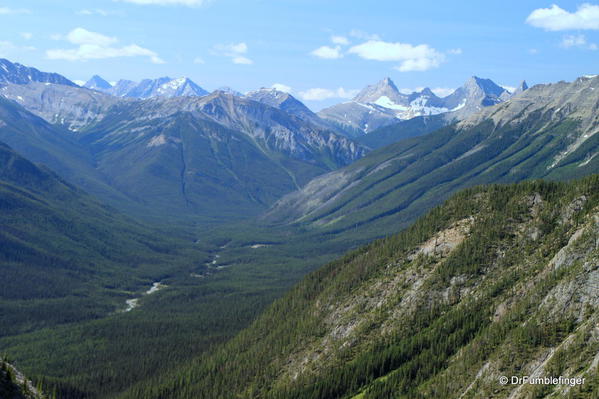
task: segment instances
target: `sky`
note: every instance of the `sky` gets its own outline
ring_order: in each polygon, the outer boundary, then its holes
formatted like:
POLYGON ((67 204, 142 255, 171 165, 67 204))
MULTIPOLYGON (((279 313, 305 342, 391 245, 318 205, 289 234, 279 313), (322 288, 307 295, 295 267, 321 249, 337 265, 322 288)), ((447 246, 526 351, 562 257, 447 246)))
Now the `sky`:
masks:
POLYGON ((263 87, 275 87, 291 93, 315 110, 350 99, 363 87, 389 76, 404 92, 429 87, 439 95, 447 95, 473 75, 491 79, 502 86, 515 87, 524 79, 530 84, 573 80, 580 75, 599 73, 599 3, 558 0, 553 1, 513 0, 494 1, 380 0, 373 2, 353 0, 64 0, 59 2, 47 0, 0 0, 0 57, 50 72, 57 72, 75 81, 84 81, 97 74, 112 82, 122 79, 136 80, 165 76, 188 77, 209 91, 225 86, 244 92, 263 87))

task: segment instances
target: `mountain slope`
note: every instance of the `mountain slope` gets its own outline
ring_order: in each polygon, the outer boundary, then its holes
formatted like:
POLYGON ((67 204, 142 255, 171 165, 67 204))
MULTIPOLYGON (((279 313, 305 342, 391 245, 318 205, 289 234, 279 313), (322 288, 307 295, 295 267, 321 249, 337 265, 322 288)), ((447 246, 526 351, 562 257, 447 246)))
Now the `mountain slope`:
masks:
POLYGON ((597 364, 599 340, 595 329, 599 321, 597 287, 599 280, 599 177, 595 175, 573 183, 526 182, 517 185, 481 187, 461 192, 399 235, 370 244, 310 274, 283 298, 273 304, 254 324, 217 352, 166 376, 162 381, 140 384, 123 398, 195 397, 226 398, 421 398, 430 397, 459 398, 498 398, 559 397, 595 398, 599 391, 597 364), (585 379, 585 385, 500 385, 499 376, 559 376, 585 379))
POLYGON ((299 191, 290 194, 279 201, 266 217, 267 222, 280 223, 298 222, 311 228, 334 234, 353 231, 365 237, 379 237, 407 225, 425 210, 437 204, 457 190, 482 183, 511 182, 532 178, 564 179, 596 173, 599 169, 599 161, 595 154, 599 152, 598 117, 596 111, 599 100, 599 91, 593 90, 599 83, 599 79, 580 78, 574 82, 536 86, 507 102, 486 109, 466 120, 427 135, 405 140, 373 152, 366 157, 347 167, 315 179, 299 191))
POLYGON ((103 175, 96 169, 92 154, 75 140, 70 131, 58 126, 53 126, 29 112, 18 104, 14 102, 0 97, 0 141, 3 141, 21 154, 34 162, 43 164, 57 173, 71 183, 83 188, 90 193, 97 195, 112 202, 126 201, 125 197, 110 186, 103 175))
POLYGON ((0 261, 0 280, 11 283, 3 285, 0 291, 0 323, 3 327, 0 336, 12 335, 54 325, 94 318, 111 313, 123 307, 126 294, 157 277, 167 275, 187 264, 179 252, 187 246, 179 239, 166 237, 121 215, 113 209, 99 204, 88 195, 61 179, 46 168, 39 167, 17 154, 7 145, 0 143, 0 261))

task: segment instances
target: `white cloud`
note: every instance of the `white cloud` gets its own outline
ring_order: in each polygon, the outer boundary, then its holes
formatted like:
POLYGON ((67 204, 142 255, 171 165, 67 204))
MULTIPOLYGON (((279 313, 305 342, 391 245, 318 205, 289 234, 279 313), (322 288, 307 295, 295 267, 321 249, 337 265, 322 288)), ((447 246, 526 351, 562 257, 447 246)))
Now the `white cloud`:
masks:
POLYGON ((539 53, 539 50, 535 48, 532 48, 528 50, 529 53, 535 55, 539 53))
POLYGON ((415 71, 425 71, 439 66, 445 60, 445 55, 425 44, 414 46, 406 43, 392 42, 386 42, 378 40, 370 40, 366 42, 349 48, 349 53, 355 54, 362 58, 369 60, 384 61, 399 61, 400 65, 394 68, 402 72, 415 71))
POLYGON ((448 50, 448 53, 454 55, 461 55, 463 52, 464 51, 460 48, 454 48, 456 49, 452 49, 448 50))
POLYGON ((84 15, 88 16, 95 15, 106 17, 112 15, 117 15, 122 14, 114 11, 110 11, 102 9, 83 9, 76 12, 79 15, 84 15))
POLYGON ((565 10, 554 4, 549 8, 542 8, 536 9, 527 17, 526 22, 532 26, 551 31, 570 30, 580 30, 584 29, 599 30, 599 5, 593 5, 588 3, 584 3, 578 7, 577 11, 572 13, 565 10))
POLYGON ((193 61, 194 64, 205 64, 205 60, 203 58, 199 57, 195 57, 193 61))
POLYGON ((304 100, 313 101, 320 101, 328 99, 335 98, 349 99, 354 97, 360 90, 347 90, 343 88, 339 88, 335 90, 320 88, 312 88, 305 91, 299 93, 300 97, 304 100))
POLYGON ((284 92, 289 93, 292 91, 292 88, 289 86, 279 83, 273 83, 275 84, 271 85, 271 88, 284 92))
POLYGON ((86 82, 87 81, 79 80, 73 80, 73 82, 80 86, 83 86, 86 82))
MULTIPOLYGON (((118 42, 117 38, 107 36, 81 28, 75 28, 65 36, 59 36, 78 47, 67 49, 52 49, 46 51, 46 56, 50 59, 60 59, 70 61, 84 61, 92 59, 99 59, 123 57, 132 57, 137 56, 148 57, 152 63, 160 64, 165 62, 153 51, 134 44, 118 47, 113 46, 118 42)), ((56 36, 56 41, 60 38, 56 36)))
POLYGON ((66 36, 66 40, 74 44, 83 45, 109 46, 119 41, 115 37, 111 37, 107 36, 78 27, 69 32, 66 36))
POLYGON ((143 5, 159 5, 163 6, 174 5, 191 6, 189 7, 200 6, 209 2, 206 0, 120 0, 120 1, 134 4, 143 5))
POLYGON ((14 9, 6 7, 0 7, 0 15, 20 14, 26 14, 30 13, 30 10, 26 9, 14 9))
POLYGON ((250 59, 246 57, 242 56, 237 56, 232 58, 232 62, 235 64, 249 65, 254 63, 253 62, 251 59, 250 59))
POLYGON ((248 65, 253 64, 253 61, 244 55, 248 52, 248 45, 244 42, 239 42, 241 43, 219 44, 214 46, 214 52, 219 55, 225 56, 231 58, 232 62, 236 64, 248 65))
POLYGON ((355 29, 354 29, 348 34, 351 36, 358 39, 365 40, 380 40, 380 37, 376 34, 371 34, 361 30, 355 29))
POLYGON ((33 36, 33 34, 29 32, 23 32, 19 34, 22 35, 20 36, 26 40, 30 40, 33 36))
POLYGON ((342 36, 338 36, 334 35, 335 36, 331 36, 331 42, 338 45, 349 45, 350 43, 348 39, 346 37, 342 36))
POLYGON ((594 43, 588 43, 586 37, 582 33, 578 35, 567 35, 563 37, 560 46, 564 48, 570 48, 574 47, 592 50, 597 50, 597 45, 594 43))
POLYGON ((505 85, 499 85, 506 90, 511 93, 514 93, 516 91, 516 87, 505 85))
POLYGON ((32 51, 36 50, 36 48, 32 46, 18 46, 13 43, 9 41, 1 41, 0 39, 0 56, 4 57, 8 57, 11 53, 26 51, 32 51))
POLYGON ((325 59, 338 59, 343 57, 343 54, 341 52, 341 47, 339 46, 334 47, 326 46, 322 46, 309 53, 317 57, 325 59))

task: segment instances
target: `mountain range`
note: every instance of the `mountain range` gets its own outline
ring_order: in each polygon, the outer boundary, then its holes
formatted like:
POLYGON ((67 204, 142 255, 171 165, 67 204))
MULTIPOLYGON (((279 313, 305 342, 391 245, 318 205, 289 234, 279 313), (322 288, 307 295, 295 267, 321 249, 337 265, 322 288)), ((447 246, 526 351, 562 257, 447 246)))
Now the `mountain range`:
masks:
MULTIPOLYGON (((315 176, 352 162, 367 153, 368 149, 331 130, 302 104, 293 99, 281 104, 259 101, 218 91, 205 96, 157 96, 146 99, 123 98, 76 86, 33 81, 26 84, 6 83, 0 88, 2 96, 15 102, 5 100, 0 104, 7 116, 0 127, 0 138, 36 162, 49 162, 63 177, 117 207, 143 215, 169 215, 179 217, 231 217, 256 213, 265 209, 283 194, 299 187, 315 176), (296 101, 296 108, 281 109, 290 101, 296 101), (31 122, 25 130, 19 118, 31 122), (26 129, 39 132, 36 136, 27 135, 26 129)), ((138 88, 139 93, 169 88, 170 80, 165 78, 138 88)), ((103 85, 98 78, 93 84, 103 85)))
POLYGON ((372 152, 366 157, 346 167, 316 178, 299 190, 290 194, 278 201, 264 218, 273 223, 287 223, 294 222, 332 233, 356 230, 358 235, 376 237, 408 225, 424 210, 438 204, 456 190, 479 184, 515 182, 529 178, 568 179, 592 173, 598 168, 599 132, 596 108, 599 103, 599 78, 582 77, 571 83, 564 82, 535 86, 506 102, 485 108, 462 121, 429 134, 404 140, 372 152))
MULTIPOLYGON (((375 131, 384 126, 419 117, 438 115, 444 115, 443 119, 449 122, 461 119, 486 107, 494 105, 509 99, 512 95, 505 89, 497 85, 489 79, 483 79, 473 76, 462 86, 446 97, 441 98, 437 96, 428 88, 409 94, 401 93, 390 78, 386 78, 374 85, 366 87, 355 96, 351 101, 323 109, 317 114, 322 118, 332 122, 357 136, 375 131)), ((516 92, 526 90, 527 84, 523 81, 516 92)))
POLYGON ((0 282, 0 313, 0 351, 16 356, 16 365, 47 391, 66 398, 292 398, 537 397, 545 395, 591 398, 599 392, 597 373, 597 221, 599 154, 599 76, 586 76, 570 82, 519 87, 513 94, 485 79, 472 78, 452 95, 440 99, 429 90, 402 95, 389 78, 359 94, 352 105, 388 115, 390 123, 365 135, 362 125, 351 126, 311 111, 291 94, 264 88, 243 95, 227 89, 201 95, 157 95, 159 89, 173 80, 166 78, 119 85, 132 96, 109 95, 106 81, 96 76, 83 88, 64 78, 5 61, 0 101, 0 282), (499 375, 537 372, 589 379, 586 386, 538 388, 497 385, 499 375))
POLYGON ((154 97, 198 96, 202 96, 208 94, 208 92, 189 79, 184 77, 175 79, 167 77, 163 77, 155 79, 144 79, 138 83, 128 80, 120 80, 113 86, 98 75, 94 75, 91 79, 86 82, 83 87, 99 91, 119 97, 123 97, 143 99, 154 97))

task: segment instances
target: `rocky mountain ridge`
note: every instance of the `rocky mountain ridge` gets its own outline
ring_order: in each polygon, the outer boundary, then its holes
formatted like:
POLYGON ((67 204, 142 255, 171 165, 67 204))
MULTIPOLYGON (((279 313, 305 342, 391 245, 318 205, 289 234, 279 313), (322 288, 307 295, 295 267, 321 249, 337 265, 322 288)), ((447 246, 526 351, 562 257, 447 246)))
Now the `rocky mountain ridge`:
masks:
POLYGON ((99 91, 119 97, 143 99, 154 97, 198 96, 203 96, 209 93, 190 79, 185 77, 173 79, 169 77, 163 77, 155 79, 144 79, 138 83, 130 80, 120 80, 113 86, 98 75, 94 75, 89 81, 85 83, 84 87, 99 91))
MULTIPOLYGON (((323 119, 328 120, 340 126, 344 126, 357 134, 370 133, 384 126, 422 116, 429 116, 447 114, 446 120, 459 120, 488 106, 494 105, 510 98, 512 94, 489 79, 483 79, 473 76, 462 86, 446 97, 441 98, 437 96, 428 88, 409 94, 401 93, 390 78, 386 78, 374 85, 366 87, 350 101, 321 110, 318 114, 323 119)), ((526 86, 524 81, 520 89, 526 86)))
POLYGON ((596 109, 599 103, 599 91, 594 90, 598 79, 581 78, 571 83, 564 82, 550 85, 538 85, 507 101, 485 109, 460 123, 443 128, 427 135, 407 139, 375 151, 351 165, 316 178, 301 189, 282 198, 265 217, 268 222, 279 223, 296 222, 327 231, 339 233, 355 229, 364 236, 384 232, 401 225, 407 225, 418 211, 437 203, 454 190, 478 184, 498 182, 514 182, 531 178, 566 179, 592 173, 598 166, 599 134, 596 109))

